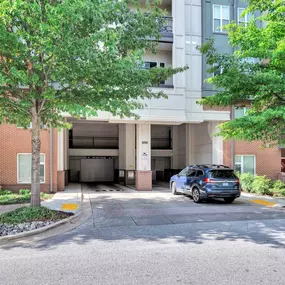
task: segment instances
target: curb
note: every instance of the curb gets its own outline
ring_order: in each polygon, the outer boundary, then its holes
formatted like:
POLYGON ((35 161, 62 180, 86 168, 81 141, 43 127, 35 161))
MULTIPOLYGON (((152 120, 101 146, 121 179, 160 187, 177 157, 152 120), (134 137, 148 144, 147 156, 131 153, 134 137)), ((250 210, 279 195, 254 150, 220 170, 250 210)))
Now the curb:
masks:
POLYGON ((28 231, 13 235, 9 235, 0 237, 0 242, 8 240, 11 240, 29 236, 38 234, 49 230, 59 226, 63 224, 65 224, 69 222, 71 223, 73 220, 77 218, 81 215, 82 211, 79 211, 79 212, 72 216, 68 218, 62 220, 53 224, 39 228, 34 230, 28 231))
POLYGON ((271 208, 280 209, 284 209, 285 207, 283 204, 277 203, 279 202, 273 199, 275 198, 264 196, 260 196, 244 194, 244 192, 240 198, 240 199, 248 203, 252 204, 266 207, 271 208))
POLYGON ((82 214, 83 212, 84 196, 82 192, 80 194, 80 211, 74 215, 65 219, 59 221, 53 224, 39 228, 34 230, 28 231, 13 235, 1 236, 0 239, 0 243, 2 243, 6 241, 9 241, 27 237, 31 236, 35 236, 61 226, 69 223, 70 224, 75 224, 76 220, 78 220, 82 214))

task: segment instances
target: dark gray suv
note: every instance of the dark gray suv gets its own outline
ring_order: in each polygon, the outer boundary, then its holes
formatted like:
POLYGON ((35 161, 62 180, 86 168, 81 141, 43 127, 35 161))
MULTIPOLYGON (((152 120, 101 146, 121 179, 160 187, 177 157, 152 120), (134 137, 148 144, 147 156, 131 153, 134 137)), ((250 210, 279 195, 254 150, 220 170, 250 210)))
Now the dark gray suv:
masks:
POLYGON ((197 203, 210 198, 223 198, 226 203, 232 203, 236 198, 240 197, 241 191, 240 183, 238 178, 235 174, 233 169, 229 168, 228 166, 220 165, 208 164, 210 165, 191 165, 182 170, 179 174, 172 176, 170 180, 170 188, 173 194, 181 193, 189 195, 193 197, 193 201, 197 203))

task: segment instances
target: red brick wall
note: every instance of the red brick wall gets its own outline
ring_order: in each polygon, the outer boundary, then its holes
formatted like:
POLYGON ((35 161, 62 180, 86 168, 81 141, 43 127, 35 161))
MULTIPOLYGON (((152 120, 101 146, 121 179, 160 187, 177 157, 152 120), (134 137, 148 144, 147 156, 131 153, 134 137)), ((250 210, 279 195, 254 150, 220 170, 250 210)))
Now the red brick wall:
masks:
MULTIPOLYGON (((256 175, 265 175, 273 179, 278 179, 278 174, 281 170, 281 151, 277 147, 271 148, 262 148, 260 142, 255 142, 235 141, 235 155, 256 155, 256 175)), ((231 141, 224 141, 224 164, 232 166, 231 147, 231 141)))
MULTIPOLYGON (((17 184, 17 153, 31 153, 31 135, 30 130, 26 130, 18 128, 14 125, 0 124, 0 184, 3 188, 8 189, 14 191, 25 188, 30 188, 31 185, 17 184)), ((45 153, 45 184, 41 184, 41 192, 49 192, 50 186, 50 150, 49 145, 50 135, 48 130, 42 130, 41 133, 41 153, 45 153)), ((57 132, 55 129, 53 132, 53 190, 57 192, 57 132)))

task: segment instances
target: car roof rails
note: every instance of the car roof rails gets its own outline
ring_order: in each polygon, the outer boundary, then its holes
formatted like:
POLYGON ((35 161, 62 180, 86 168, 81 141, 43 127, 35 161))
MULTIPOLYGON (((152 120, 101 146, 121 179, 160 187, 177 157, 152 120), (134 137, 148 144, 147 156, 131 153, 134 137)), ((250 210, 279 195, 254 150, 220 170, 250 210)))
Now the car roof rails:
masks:
POLYGON ((221 168, 232 169, 228 166, 224 165, 220 165, 212 164, 211 167, 214 168, 221 168))
POLYGON ((188 167, 192 167, 195 168, 193 167, 208 168, 222 168, 231 169, 230 167, 225 165, 209 164, 197 164, 193 165, 189 165, 188 167))

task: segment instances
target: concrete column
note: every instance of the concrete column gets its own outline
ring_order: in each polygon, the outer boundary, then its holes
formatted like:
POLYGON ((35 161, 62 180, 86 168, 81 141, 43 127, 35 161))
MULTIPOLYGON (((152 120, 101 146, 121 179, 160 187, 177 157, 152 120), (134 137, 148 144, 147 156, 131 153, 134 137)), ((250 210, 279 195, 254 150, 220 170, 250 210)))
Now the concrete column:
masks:
POLYGON ((119 127, 119 172, 118 174, 119 178, 119 182, 124 184, 125 185, 134 185, 135 183, 135 124, 120 124, 119 127))
MULTIPOLYGON (((223 164, 223 141, 222 137, 220 137, 212 136, 212 163, 215 164, 223 164)), ((211 121, 213 122, 209 122, 209 130, 212 135, 218 132, 219 128, 217 126, 223 122, 217 121, 211 121)))
POLYGON ((172 135, 173 143, 173 149, 172 166, 173 174, 177 173, 184 168, 185 168, 186 164, 186 143, 187 145, 186 138, 186 124, 184 124, 177 126, 173 126, 173 137, 172 135))
POLYGON ((64 130, 59 130, 57 136, 57 185, 58 183, 57 187, 58 191, 64 191, 65 185, 65 171, 64 167, 65 161, 65 147, 64 130))
POLYGON ((173 171, 180 168, 179 163, 179 140, 180 142, 179 134, 179 126, 173 126, 172 129, 172 146, 173 150, 172 163, 171 168, 173 171))
POLYGON ((186 161, 186 165, 191 165, 195 164, 194 149, 194 129, 192 124, 186 124, 186 157, 185 155, 186 161))
POLYGON ((66 187, 68 185, 69 173, 69 131, 70 130, 66 129, 64 131, 64 162, 65 178, 65 183, 66 187))
POLYGON ((136 127, 136 151, 137 149, 136 156, 136 190, 152 190, 152 182, 151 159, 151 124, 137 124, 136 127))

